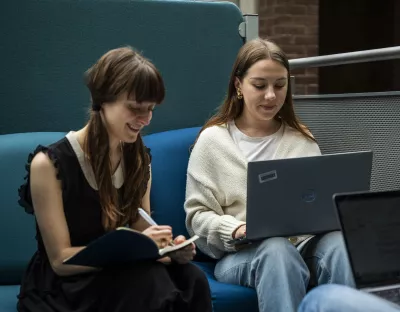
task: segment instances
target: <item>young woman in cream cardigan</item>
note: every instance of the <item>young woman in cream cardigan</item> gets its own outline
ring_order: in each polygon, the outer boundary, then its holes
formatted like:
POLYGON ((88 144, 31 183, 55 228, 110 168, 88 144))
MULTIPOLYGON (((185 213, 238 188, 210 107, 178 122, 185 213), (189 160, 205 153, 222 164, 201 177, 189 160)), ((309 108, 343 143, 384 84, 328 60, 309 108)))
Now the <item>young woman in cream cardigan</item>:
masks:
POLYGON ((191 235, 196 234, 200 236, 197 245, 204 253, 218 260, 215 270, 215 276, 220 282, 236 284, 256 288, 260 311, 289 312, 296 311, 311 282, 315 285, 330 283, 353 285, 353 280, 340 231, 314 237, 308 241, 301 254, 294 246, 304 241, 305 237, 286 238, 282 237, 274 237, 238 250, 228 241, 245 235, 247 161, 255 161, 321 155, 320 150, 314 138, 307 128, 299 122, 294 112, 291 94, 289 64, 284 52, 275 44, 266 40, 256 39, 247 43, 240 49, 230 77, 227 98, 217 113, 204 125, 193 148, 188 167, 185 208, 187 229, 191 235))

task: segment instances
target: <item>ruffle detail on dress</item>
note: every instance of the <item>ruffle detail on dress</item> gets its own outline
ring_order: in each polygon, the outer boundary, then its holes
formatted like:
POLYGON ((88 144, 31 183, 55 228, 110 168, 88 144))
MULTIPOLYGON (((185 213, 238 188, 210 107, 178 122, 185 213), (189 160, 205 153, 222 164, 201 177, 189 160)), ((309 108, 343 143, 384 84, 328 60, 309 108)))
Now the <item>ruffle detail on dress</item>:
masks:
MULTIPOLYGON (((24 169, 28 172, 24 178, 25 182, 19 187, 18 192, 19 197, 18 204, 24 208, 26 213, 30 214, 34 214, 34 211, 31 198, 30 187, 30 169, 33 158, 40 152, 46 153, 52 161, 55 168, 57 172, 56 178, 62 182, 60 173, 58 160, 54 152, 51 148, 40 145, 38 145, 34 151, 29 154, 27 162, 24 169)), ((64 183, 62 183, 62 188, 64 188, 64 183)))

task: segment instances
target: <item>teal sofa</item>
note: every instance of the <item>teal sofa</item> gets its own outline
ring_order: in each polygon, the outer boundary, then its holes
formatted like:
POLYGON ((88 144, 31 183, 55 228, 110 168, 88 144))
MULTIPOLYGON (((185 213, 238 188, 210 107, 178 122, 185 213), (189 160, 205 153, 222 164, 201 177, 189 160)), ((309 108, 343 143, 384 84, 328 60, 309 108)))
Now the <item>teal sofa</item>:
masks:
MULTIPOLYGON (((0 200, 0 245, 3 249, 0 253, 0 312, 15 312, 20 282, 24 269, 36 248, 34 217, 25 213, 23 208, 18 205, 17 189, 24 181, 26 163, 29 155, 38 144, 47 145, 61 138, 66 133, 60 132, 33 132, 29 133, 8 134, 0 135, 0 200)), ((187 235, 184 222, 185 214, 183 207, 185 193, 186 173, 190 146, 194 140, 200 128, 195 127, 150 134, 144 137, 145 144, 150 148, 153 156, 152 167, 152 187, 151 200, 154 217, 158 223, 172 225, 175 235, 187 235)), ((213 276, 215 261, 200 253, 195 262, 207 274, 212 295, 214 312, 258 311, 256 291, 248 288, 220 283, 213 276)))
MULTIPOLYGON (((110 49, 126 45, 134 47, 155 63, 160 70, 166 83, 167 93, 164 103, 157 108, 145 139, 153 154, 153 170, 152 207, 158 223, 172 224, 175 234, 186 234, 183 205, 185 190, 186 170, 190 147, 198 131, 197 126, 204 124, 224 97, 229 74, 237 53, 244 41, 238 30, 244 19, 238 7, 231 2, 197 1, 131 0, 127 1, 97 0, 72 1, 26 0, 7 1, 7 11, 2 20, 4 66, 0 82, 2 86, 1 103, 9 103, 0 117, 0 240, 2 248, 0 255, 0 312, 15 311, 16 299, 23 270, 36 248, 34 219, 18 205, 17 191, 25 175, 25 166, 28 156, 38 144, 47 145, 61 138, 68 130, 77 129, 84 124, 90 97, 82 81, 82 74, 97 58, 110 49)), ((195 261, 206 273, 210 281, 215 311, 258 311, 256 293, 251 289, 217 283, 213 276, 214 261, 201 254, 195 261)))

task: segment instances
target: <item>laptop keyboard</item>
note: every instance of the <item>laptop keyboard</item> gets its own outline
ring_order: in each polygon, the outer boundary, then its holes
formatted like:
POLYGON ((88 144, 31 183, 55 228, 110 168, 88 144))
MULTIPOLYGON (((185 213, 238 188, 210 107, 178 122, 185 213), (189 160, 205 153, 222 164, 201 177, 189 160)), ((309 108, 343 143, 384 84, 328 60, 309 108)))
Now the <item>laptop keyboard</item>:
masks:
POLYGON ((372 293, 380 297, 397 304, 400 305, 400 288, 396 288, 394 289, 390 289, 378 291, 375 291, 372 293))

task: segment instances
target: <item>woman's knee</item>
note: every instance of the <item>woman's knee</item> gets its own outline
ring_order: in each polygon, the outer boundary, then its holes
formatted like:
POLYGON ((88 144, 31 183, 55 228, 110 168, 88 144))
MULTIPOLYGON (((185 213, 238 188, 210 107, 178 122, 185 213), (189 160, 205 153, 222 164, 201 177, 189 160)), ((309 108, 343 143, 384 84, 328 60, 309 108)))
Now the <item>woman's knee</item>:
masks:
POLYGON ((148 289, 150 290, 163 292, 163 289, 157 286, 161 283, 165 286, 166 289, 174 289, 174 284, 165 265, 159 262, 144 262, 142 263, 136 263, 132 265, 121 266, 114 268, 108 268, 101 272, 98 281, 98 287, 112 280, 118 293, 122 296, 132 295, 135 291, 148 289))
POLYGON ((320 244, 319 249, 320 249, 326 253, 341 253, 345 252, 345 246, 343 237, 341 232, 339 231, 335 231, 326 234, 320 239, 319 246, 320 244))
POLYGON ((256 258, 258 262, 262 262, 267 266, 271 266, 274 268, 286 268, 291 271, 295 270, 299 271, 303 273, 307 276, 309 276, 309 271, 306 264, 303 259, 301 255, 293 244, 286 238, 278 237, 265 239, 258 247, 255 258, 256 258))
POLYGON ((335 285, 329 284, 325 285, 319 286, 310 291, 304 298, 301 303, 298 310, 300 312, 310 312, 325 311, 321 309, 323 309, 326 305, 327 307, 337 305, 338 295, 342 290, 335 285))
POLYGON ((207 283, 208 286, 208 281, 206 276, 203 270, 202 270, 196 265, 192 263, 186 263, 188 264, 178 265, 176 266, 176 270, 184 277, 188 279, 191 279, 198 282, 199 283, 207 283))
POLYGON ((348 261, 346 249, 343 237, 341 232, 335 231, 336 232, 331 232, 323 236, 318 243, 317 247, 315 251, 315 255, 319 258, 324 259, 324 261, 327 265, 331 265, 336 266, 340 264, 340 266, 344 265, 348 266, 348 261))
POLYGON ((270 238, 263 241, 257 248, 256 257, 259 256, 272 258, 283 259, 295 259, 299 261, 303 261, 300 254, 296 248, 288 239, 281 237, 273 237, 275 238, 270 238))
POLYGON ((345 311, 358 312, 371 311, 375 312, 388 311, 400 311, 390 303, 372 295, 360 291, 353 288, 341 285, 330 284, 320 286, 309 292, 303 300, 299 308, 299 312, 315 312, 319 311, 332 312, 338 312, 345 311))
POLYGON ((101 308, 99 311, 111 311, 111 306, 118 302, 119 311, 129 311, 133 305, 139 310, 145 308, 149 311, 158 311, 164 307, 172 305, 176 295, 176 291, 175 286, 168 273, 164 264, 151 262, 152 263, 138 263, 132 265, 106 269, 100 273, 96 282, 96 286, 98 290, 99 304, 101 308), (111 302, 109 298, 115 299, 111 302), (111 280, 113 287, 110 287, 111 280))
POLYGON ((319 311, 330 312, 349 311, 360 312, 365 310, 360 309, 359 292, 352 288, 346 286, 333 284, 326 284, 317 287, 310 291, 305 297, 301 303, 299 307, 299 312, 315 312, 319 311))
POLYGON ((204 295, 209 296, 211 297, 210 292, 210 288, 208 280, 204 271, 200 269, 197 265, 191 263, 186 267, 188 268, 186 272, 188 278, 190 278, 194 279, 195 287, 196 290, 200 290, 204 295))
POLYGON ((316 287, 308 293, 304 299, 305 302, 313 301, 314 302, 323 302, 329 305, 333 304, 339 300, 350 291, 350 292, 354 290, 350 290, 352 289, 341 285, 331 284, 327 284, 316 287))
POLYGON ((201 288, 208 289, 209 287, 208 280, 204 272, 196 265, 192 263, 188 263, 186 264, 174 264, 168 267, 168 270, 172 278, 176 282, 182 286, 180 287, 190 287, 187 285, 192 285, 197 288, 201 288))

